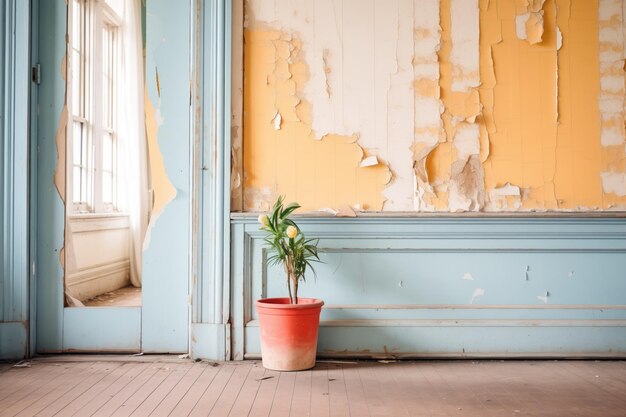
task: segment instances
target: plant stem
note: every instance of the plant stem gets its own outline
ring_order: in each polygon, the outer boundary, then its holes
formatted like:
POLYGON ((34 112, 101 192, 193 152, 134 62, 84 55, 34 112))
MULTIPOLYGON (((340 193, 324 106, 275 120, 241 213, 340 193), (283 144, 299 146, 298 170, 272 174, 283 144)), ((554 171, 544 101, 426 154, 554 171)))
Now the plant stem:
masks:
POLYGON ((294 292, 295 304, 298 304, 298 295, 297 297, 298 289, 298 278, 296 277, 295 276, 293 280, 294 286, 294 292))
POLYGON ((287 277, 287 283, 289 296, 290 304, 294 304, 292 295, 291 284, 291 275, 288 263, 285 263, 284 266, 287 277))

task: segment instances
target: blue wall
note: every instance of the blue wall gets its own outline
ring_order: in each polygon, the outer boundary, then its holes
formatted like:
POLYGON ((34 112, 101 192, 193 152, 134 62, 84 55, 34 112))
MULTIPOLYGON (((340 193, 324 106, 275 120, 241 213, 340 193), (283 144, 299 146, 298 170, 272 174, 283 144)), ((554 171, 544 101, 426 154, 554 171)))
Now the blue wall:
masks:
MULTIPOLYGON (((322 218, 302 218, 299 223, 308 237, 318 237, 324 263, 316 266, 317 280, 310 274, 299 295, 320 298, 325 301, 318 348, 321 356, 378 357, 551 357, 555 356, 608 357, 626 355, 626 218, 416 217, 408 218, 371 217, 352 219, 322 218)), ((258 326, 252 301, 262 297, 285 296, 284 272, 278 267, 267 267, 267 256, 255 216, 237 215, 233 219, 232 286, 233 356, 238 359, 259 357, 258 326)))

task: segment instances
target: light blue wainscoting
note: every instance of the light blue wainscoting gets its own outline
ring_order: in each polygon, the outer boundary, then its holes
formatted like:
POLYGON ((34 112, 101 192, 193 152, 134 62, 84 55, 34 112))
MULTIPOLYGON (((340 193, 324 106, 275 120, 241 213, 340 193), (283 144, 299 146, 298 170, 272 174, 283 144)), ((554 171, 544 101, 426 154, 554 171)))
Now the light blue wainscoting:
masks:
MULTIPOLYGON (((316 266, 317 278, 310 274, 301 286, 300 296, 321 298, 326 302, 321 317, 318 355, 329 357, 626 357, 626 218, 604 217, 364 217, 351 219, 304 217, 296 220, 308 237, 318 237, 323 263, 316 266)), ((232 349, 233 359, 255 358, 260 355, 257 315, 253 307, 257 298, 286 295, 285 275, 280 267, 267 265, 267 254, 255 216, 233 215, 232 224, 231 297, 232 349)))

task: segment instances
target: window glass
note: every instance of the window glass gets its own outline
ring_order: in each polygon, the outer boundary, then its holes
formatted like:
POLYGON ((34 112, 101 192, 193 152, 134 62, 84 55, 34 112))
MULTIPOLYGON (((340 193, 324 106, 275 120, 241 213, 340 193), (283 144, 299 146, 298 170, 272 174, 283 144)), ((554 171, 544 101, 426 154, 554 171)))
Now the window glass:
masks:
POLYGON ((70 43, 69 47, 71 91, 69 98, 72 118, 72 130, 71 141, 72 157, 68 162, 68 175, 71 175, 72 197, 75 211, 107 212, 115 209, 114 204, 118 201, 116 184, 117 152, 116 112, 117 52, 117 35, 124 4, 123 0, 99 2, 91 0, 70 0, 71 10, 70 43))

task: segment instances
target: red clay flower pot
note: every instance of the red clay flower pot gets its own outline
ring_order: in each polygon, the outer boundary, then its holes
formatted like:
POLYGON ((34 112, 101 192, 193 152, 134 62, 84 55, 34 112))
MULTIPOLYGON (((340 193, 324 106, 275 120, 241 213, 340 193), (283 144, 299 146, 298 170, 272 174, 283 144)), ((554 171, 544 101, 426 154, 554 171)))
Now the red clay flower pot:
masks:
POLYGON ((315 366, 320 312, 324 303, 322 300, 298 297, 298 304, 289 304, 289 298, 270 298, 255 301, 259 319, 261 348, 263 366, 268 369, 282 371, 295 371, 309 369, 315 366))

